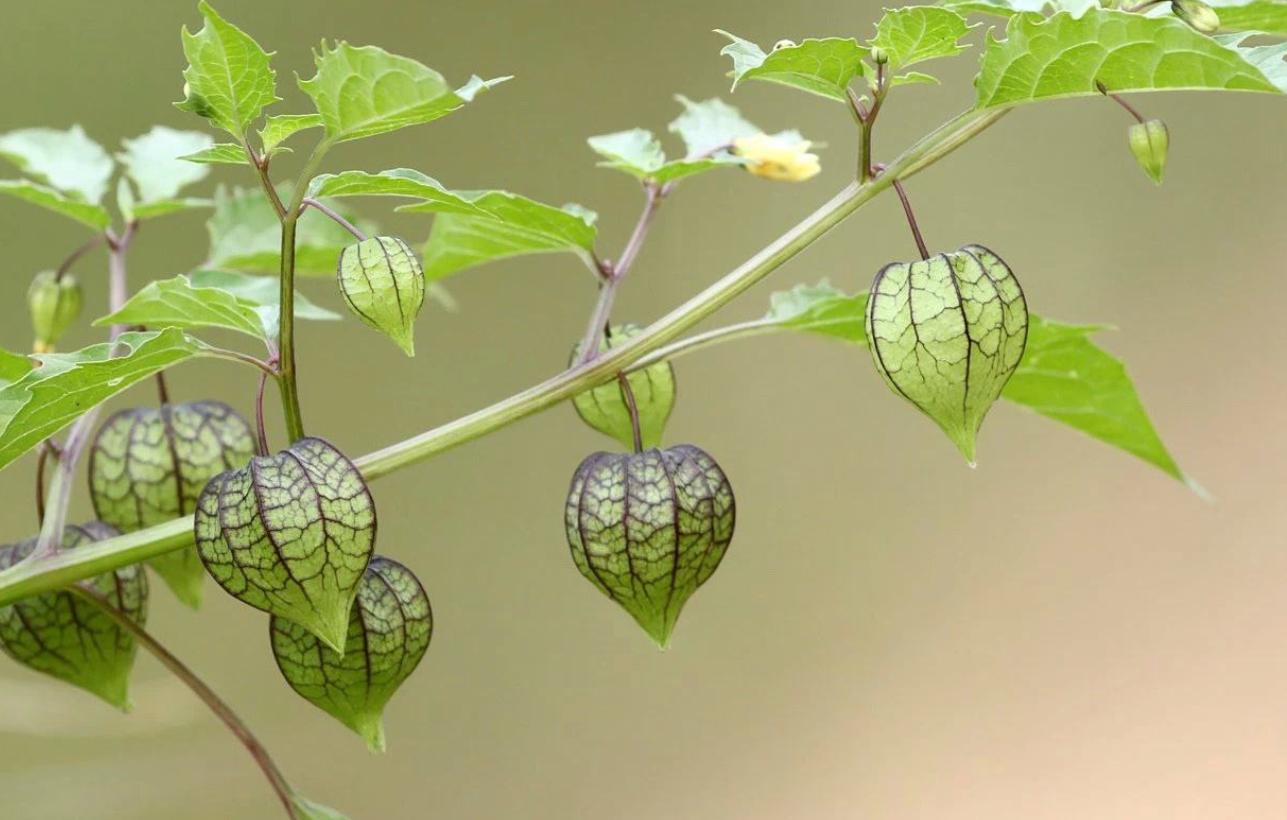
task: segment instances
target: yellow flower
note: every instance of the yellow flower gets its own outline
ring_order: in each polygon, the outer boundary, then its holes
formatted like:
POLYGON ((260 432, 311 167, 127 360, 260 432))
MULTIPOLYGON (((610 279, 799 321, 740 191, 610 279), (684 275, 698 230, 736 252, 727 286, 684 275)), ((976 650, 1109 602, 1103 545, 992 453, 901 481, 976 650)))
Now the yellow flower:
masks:
POLYGON ((746 167, 753 174, 771 180, 796 182, 806 180, 821 172, 818 156, 809 152, 812 143, 806 140, 794 141, 786 138, 761 133, 753 136, 739 138, 734 141, 734 153, 751 161, 746 167))

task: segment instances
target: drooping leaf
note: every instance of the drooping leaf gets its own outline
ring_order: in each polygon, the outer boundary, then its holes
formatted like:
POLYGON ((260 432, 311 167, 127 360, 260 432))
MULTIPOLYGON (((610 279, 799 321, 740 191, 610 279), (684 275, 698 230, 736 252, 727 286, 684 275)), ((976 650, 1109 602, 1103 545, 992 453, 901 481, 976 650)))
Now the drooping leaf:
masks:
POLYGON ((0 180, 0 192, 32 203, 54 212, 73 219, 97 231, 101 231, 110 225, 111 218, 107 210, 100 206, 69 197, 60 192, 48 187, 24 180, 0 180))
POLYGON ((1283 45, 1241 47, 1247 33, 1210 38, 1174 17, 1149 17, 1093 7, 1078 18, 1064 11, 1046 19, 1024 13, 1010 18, 1004 41, 990 34, 976 84, 978 109, 1013 106, 1033 101, 1099 94, 1097 81, 1113 93, 1190 89, 1257 91, 1283 94, 1287 89, 1287 64, 1283 45))
POLYGON ((1032 317, 1027 351, 1003 393, 1004 398, 1132 454, 1201 492, 1177 465, 1150 421, 1134 385, 1121 361, 1097 346, 1089 338, 1103 326, 1066 324, 1032 317))
POLYGON ((186 276, 180 275, 171 279, 152 281, 133 296, 117 311, 93 322, 97 326, 116 324, 182 328, 215 327, 241 332, 256 338, 262 338, 264 330, 261 316, 255 303, 220 289, 195 287, 186 276))
POLYGON ((264 108, 280 100, 275 93, 275 70, 270 66, 272 54, 266 52, 247 34, 218 15, 208 2, 202 0, 197 7, 206 20, 203 28, 194 35, 184 26, 182 33, 183 51, 190 64, 183 72, 185 80, 185 99, 176 104, 178 108, 194 113, 243 142, 249 130, 261 115, 264 108))
POLYGON ((287 115, 271 116, 266 119, 264 127, 259 130, 264 155, 270 157, 278 153, 291 150, 282 146, 285 141, 295 134, 301 131, 323 126, 321 115, 309 114, 307 115, 287 115))
MULTIPOLYGON (((277 272, 280 263, 281 225, 271 204, 260 190, 234 188, 230 191, 221 187, 215 193, 215 210, 207 224, 210 241, 209 255, 204 267, 269 272, 277 272)), ((334 275, 341 250, 353 242, 352 233, 310 207, 298 220, 296 238, 296 271, 304 275, 334 275)), ((369 227, 344 207, 338 207, 338 211, 352 222, 369 227)), ((289 190, 284 187, 280 191, 284 200, 289 200, 289 190)))
POLYGON ((392 54, 375 46, 354 47, 342 41, 332 46, 325 43, 315 55, 317 73, 312 79, 300 81, 299 86, 313 99, 330 141, 341 142, 376 135, 431 121, 462 107, 478 93, 504 81, 508 77, 485 81, 474 77, 462 88, 453 91, 441 74, 412 59, 392 54))
POLYGON ((183 161, 181 157, 209 149, 213 144, 213 138, 200 132, 180 131, 162 126, 154 126, 149 132, 137 138, 123 140, 124 151, 116 156, 137 186, 141 203, 148 204, 175 200, 180 190, 186 186, 200 181, 208 175, 209 169, 201 165, 183 161))
POLYGON ((937 58, 954 56, 968 47, 959 43, 971 28, 960 14, 947 8, 928 6, 911 6, 886 11, 877 26, 877 35, 868 42, 873 47, 883 49, 888 56, 891 70, 897 71, 919 62, 937 58))
POLYGON ((88 137, 80 124, 66 130, 43 128, 27 128, 0 134, 0 156, 10 161, 27 175, 66 194, 72 199, 97 204, 106 192, 114 167, 112 160, 100 145, 88 137))
MULTIPOLYGON (((129 684, 137 647, 135 637, 92 602, 65 590, 36 595, 0 609, 0 649, 21 664, 89 691, 121 711, 130 711, 129 684)), ((140 565, 130 565, 95 577, 88 583, 111 604, 140 626, 146 624, 148 604, 147 577, 140 565)), ((117 535, 113 529, 97 521, 81 525, 67 525, 63 532, 63 549, 72 549, 117 535)), ((0 546, 0 570, 8 569, 32 554, 39 539, 31 538, 17 544, 0 546)))
POLYGON ((988 249, 972 244, 952 253, 941 253, 924 260, 886 265, 877 275, 868 300, 866 332, 875 367, 892 390, 922 411, 943 430, 970 464, 974 463, 978 428, 1023 356, 1029 318, 1023 293, 1009 267, 988 249))
POLYGON ((865 315, 868 297, 866 293, 849 295, 829 284, 826 279, 816 285, 798 285, 790 290, 775 292, 770 297, 770 307, 763 320, 787 329, 823 335, 866 346, 865 315))
MULTIPOLYGON (((245 151, 240 145, 228 143, 220 143, 206 149, 182 156, 178 159, 194 163, 244 165, 248 163, 248 158, 245 151)), ((278 148, 279 152, 290 150, 285 148, 278 148)))
POLYGON ((276 455, 253 458, 247 466, 221 474, 208 483, 198 499, 194 532, 198 552, 209 573, 227 592, 246 604, 299 624, 337 652, 344 653, 351 605, 374 548, 376 529, 375 503, 358 469, 337 448, 318 438, 303 438, 276 455))
POLYGON ((790 86, 840 102, 847 102, 846 89, 850 82, 863 73, 863 58, 869 53, 852 38, 807 39, 798 44, 775 49, 768 53, 756 44, 725 31, 716 30, 731 41, 719 52, 733 59, 733 91, 743 81, 754 79, 790 86))
POLYGON ((387 336, 409 356, 414 356, 414 322, 423 304, 425 291, 425 279, 419 260, 404 240, 398 237, 376 236, 350 246, 341 253, 338 276, 340 289, 347 305, 365 324, 387 336))
POLYGON ((660 648, 666 649, 685 602, 714 574, 732 541, 736 504, 729 480, 712 457, 693 445, 682 445, 664 450, 649 449, 639 453, 594 453, 583 461, 574 475, 565 510, 566 532, 571 556, 580 573, 605 595, 627 611, 660 648))
MULTIPOLYGON (((114 414, 99 428, 89 452, 88 471, 91 498, 97 519, 126 534, 194 513, 197 497, 208 481, 224 471, 244 466, 254 454, 255 444, 249 423, 229 406, 216 400, 126 409, 114 414)), ((194 548, 188 547, 154 557, 148 561, 181 602, 195 609, 200 605, 205 571, 194 548)))
MULTIPOLYGON (((639 416, 642 447, 658 447, 662 441, 665 427, 674 404, 676 391, 674 370, 670 362, 662 362, 629 374, 628 380, 639 416)), ((615 379, 576 396, 573 400, 574 408, 583 421, 591 427, 615 439, 628 449, 634 447, 633 428, 628 406, 619 382, 615 379)), ((600 342, 600 351, 604 352, 637 335, 642 330, 637 324, 614 325, 600 342)), ((582 344, 578 343, 573 349, 571 362, 579 359, 582 344)))
POLYGON ((429 600, 418 578, 404 566, 383 556, 374 556, 366 569, 350 613, 344 654, 336 653, 299 625, 279 616, 271 619, 270 634, 274 655, 283 677, 299 695, 331 715, 362 737, 372 753, 384 753, 386 745, 382 716, 386 704, 422 660, 432 636, 432 614, 429 600))
POLYGON ((176 328, 156 332, 129 332, 121 335, 117 342, 96 344, 75 352, 35 355, 39 365, 23 377, 0 389, 0 470, 91 408, 171 365, 204 353, 208 347, 176 328))

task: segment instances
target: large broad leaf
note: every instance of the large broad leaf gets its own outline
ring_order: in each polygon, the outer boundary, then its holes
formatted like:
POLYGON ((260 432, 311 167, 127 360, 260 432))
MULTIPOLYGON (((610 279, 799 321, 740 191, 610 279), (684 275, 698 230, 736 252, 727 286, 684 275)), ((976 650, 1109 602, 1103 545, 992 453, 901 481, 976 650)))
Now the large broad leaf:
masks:
MULTIPOLYGON (((280 303, 280 284, 277 276, 263 276, 249 275, 230 270, 205 269, 194 271, 186 276, 193 288, 217 288, 272 311, 260 311, 266 315, 271 312, 274 322, 280 303)), ((294 296, 294 314, 297 319, 334 321, 342 318, 340 314, 318 306, 297 290, 294 296)))
POLYGON ((70 353, 36 355, 39 365, 22 378, 0 389, 0 470, 90 409, 142 380, 176 363, 204 353, 208 347, 178 329, 174 328, 158 332, 124 333, 117 341, 98 344, 70 353))
POLYGON ((553 207, 506 191, 451 191, 431 178, 413 170, 395 169, 375 174, 353 171, 338 175, 317 177, 310 191, 317 196, 392 195, 418 198, 423 201, 399 207, 400 211, 438 213, 424 256, 424 272, 427 279, 432 280, 487 261, 515 255, 545 252, 572 252, 590 263, 596 234, 592 215, 578 206, 553 207))
POLYGON ((762 321, 775 324, 785 329, 822 335, 861 345, 866 345, 865 318, 867 293, 849 295, 829 284, 826 279, 816 285, 799 285, 788 291, 774 292, 770 298, 770 308, 762 321))
POLYGON ((105 229, 112 222, 109 213, 99 205, 72 198, 51 188, 24 180, 0 180, 0 194, 5 194, 19 198, 78 221, 98 231, 105 229))
MULTIPOLYGON (((209 255, 205 267, 269 272, 278 270, 280 261, 281 225, 275 210, 260 190, 235 188, 229 191, 221 187, 215 193, 215 211, 207 224, 210 241, 209 255)), ((314 209, 307 209, 297 223, 296 248, 296 269, 299 274, 335 275, 340 251, 357 240, 347 230, 314 209)), ((341 207, 341 212, 353 222, 359 220, 341 207)), ((289 201, 289 191, 282 187, 283 200, 289 201)))
POLYGON ((138 138, 123 140, 124 151, 116 155, 137 188, 141 203, 145 205, 166 201, 173 201, 183 187, 200 181, 208 175, 209 169, 202 165, 183 161, 180 157, 205 150, 213 146, 213 139, 206 134, 189 131, 181 131, 162 126, 156 126, 138 138))
POLYGON ((441 74, 412 59, 392 54, 374 46, 355 47, 341 41, 333 46, 325 45, 315 55, 317 73, 312 79, 299 81, 300 87, 313 99, 330 141, 339 142, 363 138, 434 120, 454 111, 473 99, 476 94, 510 78, 485 81, 475 77, 461 89, 452 90, 441 74))
POLYGON ((720 51, 733 59, 733 90, 744 80, 756 79, 790 86, 840 102, 848 102, 845 90, 854 78, 863 74, 863 58, 869 53, 852 38, 807 39, 797 45, 782 47, 767 53, 758 45, 725 31, 716 30, 731 41, 720 51))
POLYGON ((887 55, 892 69, 897 70, 925 60, 953 56, 968 48, 958 43, 969 31, 970 27, 961 15, 949 9, 926 6, 912 6, 894 10, 887 10, 878 24, 876 37, 869 41, 871 46, 883 49, 887 55))
POLYGON ((1195 89, 1237 90, 1282 93, 1287 90, 1287 62, 1283 61, 1284 45, 1240 47, 1247 34, 1211 38, 1196 31, 1175 17, 1150 17, 1103 9, 1089 9, 1080 18, 1064 11, 1046 19, 1025 13, 1010 18, 1004 41, 990 35, 976 82, 978 108, 1012 106, 1033 101, 1099 94, 1097 82, 1113 92, 1195 89))
POLYGON ((183 72, 185 80, 185 100, 176 104, 179 108, 199 115, 244 142, 246 134, 265 108, 279 100, 275 93, 275 72, 270 65, 272 55, 264 51, 253 39, 238 28, 222 19, 208 3, 202 0, 198 8, 205 18, 205 26, 194 35, 185 26, 182 33, 183 50, 190 64, 183 72))
POLYGON ((98 204, 107 189, 114 167, 112 160, 100 145, 88 137, 81 126, 75 125, 68 129, 32 128, 16 130, 0 135, 0 156, 12 162, 26 174, 67 194, 72 198, 98 204))
POLYGON ((255 303, 220 289, 195 287, 186 276, 181 275, 171 279, 151 282, 132 297, 117 311, 96 321, 95 325, 108 325, 112 324, 186 328, 203 327, 215 327, 241 332, 256 338, 264 337, 265 328, 262 316, 255 303))
POLYGON ((26 375, 32 368, 32 361, 26 356, 13 353, 0 348, 0 388, 20 379, 26 375))
POLYGON ((1104 328, 1100 326, 1063 324, 1031 316, 1026 353, 1003 393, 1004 398, 1132 454, 1200 491, 1198 487, 1183 473, 1166 448, 1149 419, 1136 390, 1122 362, 1092 343, 1089 336, 1104 328))
POLYGON ((1226 2, 1222 0, 1212 0, 1207 3, 1216 7, 1220 20, 1222 29, 1233 31, 1257 31, 1287 37, 1287 3, 1282 0, 1253 0, 1249 2, 1226 2))

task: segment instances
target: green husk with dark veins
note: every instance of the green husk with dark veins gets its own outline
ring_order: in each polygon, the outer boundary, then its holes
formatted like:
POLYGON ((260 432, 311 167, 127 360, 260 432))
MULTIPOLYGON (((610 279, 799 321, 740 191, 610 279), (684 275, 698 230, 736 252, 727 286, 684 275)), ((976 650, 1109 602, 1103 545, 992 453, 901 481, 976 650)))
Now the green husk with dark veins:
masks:
POLYGON ((371 751, 379 753, 386 749, 382 718, 384 706, 423 658, 432 635, 432 615, 428 597, 416 576, 401 563, 376 555, 366 569, 349 617, 346 651, 341 655, 321 643, 316 637, 297 624, 280 617, 272 617, 270 631, 273 651, 283 676, 296 692, 362 736, 371 751))
MULTIPOLYGON (((147 408, 120 410, 101 426, 90 451, 88 471, 91 497, 98 519, 126 534, 194 513, 200 492, 210 480, 222 472, 245 465, 254 453, 254 442, 249 424, 229 406, 215 400, 147 408)), ((148 562, 181 601, 194 608, 199 607, 205 571, 194 548, 188 548, 151 558, 148 562)))
MULTIPOLYGON (((644 369, 632 372, 627 376, 638 410, 642 447, 655 447, 661 444, 665 427, 675 402, 676 386, 673 368, 669 362, 661 362, 644 369)), ((577 395, 573 400, 574 407, 583 421, 593 428, 619 441, 624 447, 633 448, 633 429, 630 414, 619 383, 614 380, 577 395)), ((612 327, 601 340, 599 350, 604 352, 623 343, 642 331, 637 325, 625 324, 612 327)), ((576 361, 582 348, 579 343, 573 350, 571 361, 576 361)))
POLYGON ((727 478, 713 458, 696 446, 680 445, 672 448, 625 454, 598 452, 585 459, 574 474, 565 511, 566 530, 572 559, 583 576, 634 617, 647 634, 663 649, 667 647, 681 610, 691 595, 714 574, 732 539, 735 516, 734 494, 727 478))
POLYGON ((402 238, 389 236, 376 236, 346 247, 340 256, 338 264, 338 280, 341 292, 348 306, 364 323, 388 336, 409 356, 414 356, 414 322, 423 305, 425 282, 422 266, 415 254, 402 238))
POLYGON ((305 437, 277 455, 253 458, 246 467, 223 473, 211 480, 198 498, 194 530, 198 553, 208 572, 224 589, 244 603, 295 622, 340 653, 344 651, 352 602, 374 549, 376 522, 375 503, 358 469, 338 449, 322 439, 305 437))
POLYGON ((994 253, 980 245, 967 245, 957 252, 937 254, 926 260, 886 265, 876 276, 867 305, 867 336, 875 365, 890 387, 935 420, 971 464, 975 461, 976 437, 981 423, 1021 360, 1027 339, 1028 313, 1022 289, 1008 266, 994 253))
MULTIPOLYGON (((90 601, 66 590, 38 595, 0 609, 0 649, 20 663, 91 692, 122 711, 130 710, 129 682, 137 648, 135 638, 90 601)), ((133 564, 93 578, 87 583, 141 627, 147 622, 148 584, 143 567, 133 564)), ((98 521, 65 526, 62 545, 65 550, 118 535, 114 529, 98 521)), ((0 546, 0 572, 24 560, 36 548, 36 537, 11 545, 0 546)))

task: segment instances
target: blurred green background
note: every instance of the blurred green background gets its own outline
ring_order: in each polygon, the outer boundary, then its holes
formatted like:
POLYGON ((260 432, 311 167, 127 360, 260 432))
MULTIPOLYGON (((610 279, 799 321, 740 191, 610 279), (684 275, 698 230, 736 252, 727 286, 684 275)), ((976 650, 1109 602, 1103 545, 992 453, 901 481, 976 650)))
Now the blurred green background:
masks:
MULTIPOLYGON (((732 478, 739 500, 738 535, 720 572, 688 605, 671 652, 660 655, 631 621, 578 576, 567 555, 561 519, 568 477, 585 454, 608 445, 563 406, 378 483, 380 550, 413 566, 430 592, 438 621, 430 654, 387 712, 390 752, 382 758, 286 687, 269 655, 266 618, 208 586, 206 609, 192 614, 156 586, 151 627, 248 719, 302 791, 361 820, 571 818, 1023 818, 1270 817, 1287 813, 1287 522, 1283 504, 1287 257, 1283 101, 1265 95, 1152 95, 1137 102, 1169 123, 1174 142, 1166 186, 1158 190, 1136 169, 1126 143, 1127 116, 1108 102, 1088 99, 1022 110, 909 186, 930 244, 945 248, 980 241, 1002 253, 1020 275, 1036 313, 1121 327, 1099 341, 1125 358, 1166 442, 1217 500, 1209 505, 1147 465, 1009 405, 998 406, 983 429, 980 468, 971 472, 940 432, 881 385, 864 351, 804 336, 752 340, 682 360, 670 442, 693 441, 717 456, 732 478)), ((454 80, 511 73, 518 78, 441 122, 335 150, 327 169, 415 166, 456 188, 506 187, 548 202, 577 201, 600 212, 604 253, 615 255, 636 216, 640 196, 627 178, 595 167, 585 136, 641 125, 662 133, 678 108, 670 97, 728 95, 718 26, 755 40, 869 34, 880 4, 855 0, 445 3, 221 0, 219 10, 276 52, 283 112, 307 110, 291 74, 311 75, 309 47, 323 37, 378 44, 429 63, 454 80)), ((425 307, 414 361, 356 321, 302 328, 300 366, 308 427, 356 455, 500 399, 559 370, 595 298, 591 278, 569 257, 500 262, 448 282, 461 312, 425 307)), ((139 658, 133 716, 118 716, 87 696, 0 661, 0 816, 17 820, 222 820, 279 816, 269 789, 231 736, 149 657, 139 658)), ((200 26, 194 2, 5 2, 0 129, 80 123, 109 148, 155 124, 202 128, 170 104, 181 96, 179 25, 200 26)), ((853 125, 842 107, 778 87, 750 84, 733 101, 768 131, 792 126, 825 143, 823 175, 804 185, 775 185, 732 171, 689 182, 667 203, 615 316, 645 323, 707 285, 829 197, 853 172, 853 125)), ((848 290, 864 289, 880 265, 915 254, 895 199, 884 196, 722 314, 719 321, 760 316, 769 291, 827 276, 848 290)), ((54 265, 84 237, 71 223, 12 200, 0 202, 7 298, 0 302, 0 345, 16 351, 29 342, 22 295, 33 271, 54 265)), ((875 153, 882 160, 970 102, 975 52, 935 67, 945 84, 899 90, 882 116, 875 153)), ((202 217, 178 216, 144 227, 132 257, 133 284, 186 271, 204 257, 202 217)), ((201 362, 172 372, 171 391, 183 400, 220 396, 249 412, 255 376, 230 364, 201 362)), ((1 537, 13 541, 34 530, 31 458, 0 474, 1 537)), ((427 235, 427 219, 393 216, 379 201, 367 212, 415 242, 427 235)), ((92 305, 106 298, 101 254, 78 267, 92 305)), ((330 279, 305 282, 309 296, 342 310, 330 279)), ((246 172, 220 168, 209 182, 252 183, 246 172)), ((154 401, 146 386, 127 400, 154 401)))

